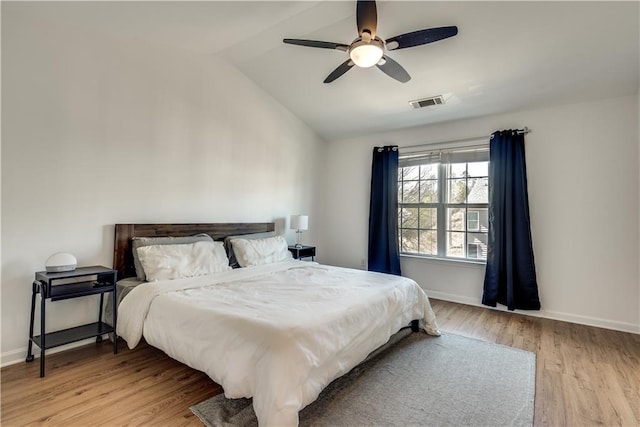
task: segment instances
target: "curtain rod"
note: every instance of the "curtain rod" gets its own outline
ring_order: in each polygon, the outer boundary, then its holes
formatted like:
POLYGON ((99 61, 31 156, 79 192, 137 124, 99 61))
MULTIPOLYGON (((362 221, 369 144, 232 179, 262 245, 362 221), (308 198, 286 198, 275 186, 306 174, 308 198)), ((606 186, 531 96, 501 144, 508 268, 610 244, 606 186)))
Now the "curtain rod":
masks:
MULTIPOLYGON (((490 138, 492 135, 487 136, 483 135, 484 136, 473 137, 461 139, 453 140, 441 141, 437 142, 406 146, 399 146, 398 149, 406 149, 411 148, 431 146, 447 144, 473 141, 485 138, 490 138)), ((515 130, 520 134, 528 134, 532 130, 525 126, 524 128, 515 130)))

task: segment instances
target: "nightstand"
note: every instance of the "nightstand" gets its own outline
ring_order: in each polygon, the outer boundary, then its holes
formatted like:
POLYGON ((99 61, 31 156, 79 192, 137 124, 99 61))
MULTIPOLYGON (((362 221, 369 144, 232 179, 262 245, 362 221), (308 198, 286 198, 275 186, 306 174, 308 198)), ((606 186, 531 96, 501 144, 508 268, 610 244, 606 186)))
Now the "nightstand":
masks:
POLYGON ((116 290, 117 271, 112 269, 100 266, 78 268, 72 271, 64 272, 51 272, 41 271, 35 273, 35 279, 32 285, 32 292, 28 349, 26 362, 33 362, 32 345, 36 344, 40 349, 40 377, 45 377, 45 350, 89 338, 96 337, 97 342, 102 341, 102 334, 113 333, 113 352, 117 355, 117 343, 116 324, 117 320, 116 299, 116 290), (90 295, 100 295, 100 303, 97 322, 57 331, 47 333, 45 322, 46 316, 45 303, 47 299, 54 301, 83 297, 90 295), (113 314, 112 325, 102 322, 102 312, 105 293, 111 293, 114 309, 113 314), (34 336, 34 319, 37 293, 41 294, 40 303, 40 335, 34 336))
POLYGON ((287 247, 292 254, 294 259, 311 258, 313 262, 316 252, 316 246, 303 246, 299 248, 294 245, 287 247))

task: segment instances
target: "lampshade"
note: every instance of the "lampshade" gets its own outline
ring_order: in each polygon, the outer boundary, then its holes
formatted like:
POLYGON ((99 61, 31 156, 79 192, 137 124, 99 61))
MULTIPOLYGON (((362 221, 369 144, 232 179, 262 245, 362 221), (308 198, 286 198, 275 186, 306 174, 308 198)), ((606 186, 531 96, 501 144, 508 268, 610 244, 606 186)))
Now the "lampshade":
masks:
POLYGON ((307 230, 308 228, 308 216, 306 215, 291 215, 290 220, 290 229, 301 230, 307 230))

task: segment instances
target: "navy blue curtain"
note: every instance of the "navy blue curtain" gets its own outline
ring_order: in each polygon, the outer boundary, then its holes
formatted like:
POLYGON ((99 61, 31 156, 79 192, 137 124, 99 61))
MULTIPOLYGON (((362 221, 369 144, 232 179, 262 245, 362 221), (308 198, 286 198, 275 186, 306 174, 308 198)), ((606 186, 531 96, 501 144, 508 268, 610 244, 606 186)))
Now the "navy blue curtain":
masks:
POLYGON ((398 146, 385 146, 383 147, 374 147, 373 151, 369 221, 368 264, 368 270, 373 271, 401 275, 398 242, 398 146))
POLYGON ((531 236, 527 184, 524 139, 524 135, 516 130, 506 130, 493 133, 490 142, 489 179, 489 229, 487 259, 484 283, 483 304, 494 307, 499 303, 507 306, 509 310, 521 309, 528 310, 540 310, 540 305, 531 236))

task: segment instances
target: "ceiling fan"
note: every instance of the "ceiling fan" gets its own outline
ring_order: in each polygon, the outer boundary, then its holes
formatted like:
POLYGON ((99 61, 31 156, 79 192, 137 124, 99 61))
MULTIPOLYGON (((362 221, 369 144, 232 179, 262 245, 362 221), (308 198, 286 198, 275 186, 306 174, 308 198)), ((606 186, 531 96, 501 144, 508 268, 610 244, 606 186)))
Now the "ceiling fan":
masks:
POLYGON ((303 46, 339 50, 348 52, 349 58, 335 69, 324 81, 324 83, 332 82, 356 65, 365 68, 376 66, 386 74, 404 84, 412 78, 401 65, 385 54, 386 51, 390 51, 423 45, 454 36, 459 32, 456 26, 440 27, 420 30, 400 35, 384 40, 376 35, 377 21, 377 13, 376 2, 372 0, 358 0, 356 10, 357 26, 359 35, 350 45, 330 42, 299 39, 283 39, 283 43, 303 46))

